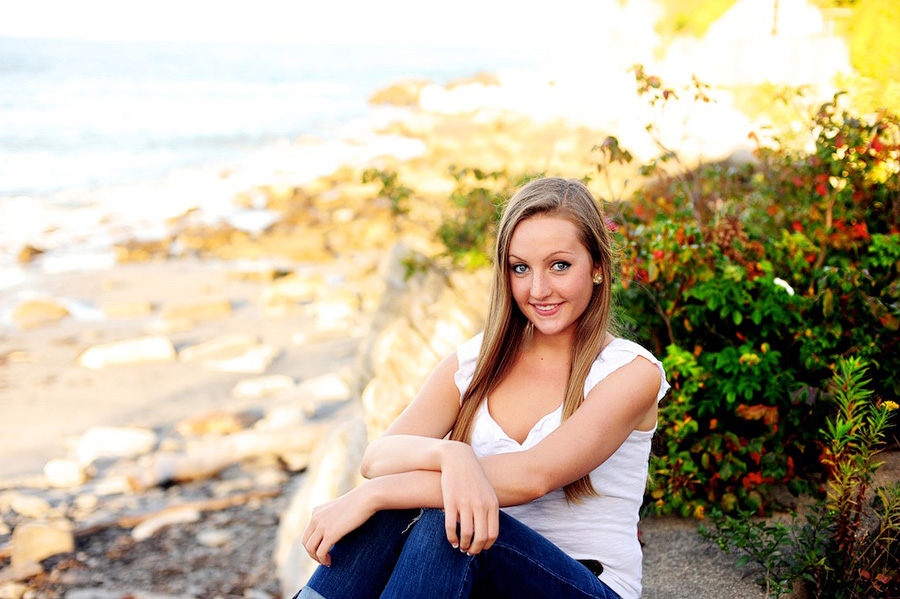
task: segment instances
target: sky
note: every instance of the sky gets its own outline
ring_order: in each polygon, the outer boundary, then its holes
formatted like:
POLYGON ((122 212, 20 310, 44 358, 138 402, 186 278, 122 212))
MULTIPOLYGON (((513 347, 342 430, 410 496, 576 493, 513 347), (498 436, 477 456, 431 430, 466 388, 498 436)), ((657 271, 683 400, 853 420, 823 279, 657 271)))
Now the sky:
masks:
POLYGON ((268 41, 310 43, 487 47, 507 46, 528 48, 578 44, 587 45, 598 27, 608 26, 609 14, 621 7, 621 0, 557 0, 550 9, 546 1, 524 0, 452 0, 446 4, 419 0, 160 0, 136 2, 130 0, 0 0, 0 36, 123 40, 268 41))

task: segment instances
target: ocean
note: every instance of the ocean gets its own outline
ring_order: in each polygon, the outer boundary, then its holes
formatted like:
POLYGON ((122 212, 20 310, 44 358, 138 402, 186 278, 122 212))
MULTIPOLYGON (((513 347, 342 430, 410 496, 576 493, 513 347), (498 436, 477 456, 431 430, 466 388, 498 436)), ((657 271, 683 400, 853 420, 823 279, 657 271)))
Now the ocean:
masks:
MULTIPOLYGON (((18 283, 23 275, 14 257, 25 244, 48 250, 40 265, 48 271, 110 265, 112 242, 127 236, 142 237, 159 233, 164 219, 201 204, 214 216, 234 211, 229 199, 242 186, 277 176, 278 172, 305 173, 310 178, 327 172, 346 160, 367 158, 363 144, 341 141, 354 134, 365 135, 377 121, 391 118, 391 109, 372 107, 367 101, 373 92, 399 79, 418 76, 441 84, 482 71, 534 68, 541 60, 540 53, 521 50, 339 46, 308 46, 297 44, 150 42, 121 42, 0 38, 0 289, 18 283), (314 138, 316 143, 297 143, 314 138)), ((418 147, 407 140, 386 140, 367 151, 415 154, 418 147)), ((246 227, 265 227, 265 213, 243 214, 246 227)))

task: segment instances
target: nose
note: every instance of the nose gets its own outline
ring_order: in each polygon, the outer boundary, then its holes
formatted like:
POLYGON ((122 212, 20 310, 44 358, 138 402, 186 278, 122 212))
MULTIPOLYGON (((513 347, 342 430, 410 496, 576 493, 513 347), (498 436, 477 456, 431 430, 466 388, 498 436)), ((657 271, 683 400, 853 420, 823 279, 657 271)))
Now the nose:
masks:
POLYGON ((550 286, 547 277, 544 273, 536 272, 533 275, 531 283, 531 296, 536 299, 542 299, 548 297, 550 293, 550 286))

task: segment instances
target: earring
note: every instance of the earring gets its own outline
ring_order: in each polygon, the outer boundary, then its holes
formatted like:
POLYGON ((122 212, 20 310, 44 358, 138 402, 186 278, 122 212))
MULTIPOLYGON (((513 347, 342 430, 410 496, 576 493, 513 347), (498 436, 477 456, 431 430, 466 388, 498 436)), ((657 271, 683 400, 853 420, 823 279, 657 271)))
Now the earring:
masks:
POLYGON ((595 273, 592 280, 594 285, 598 285, 602 283, 603 282, 603 278, 602 274, 598 272, 599 273, 595 273))

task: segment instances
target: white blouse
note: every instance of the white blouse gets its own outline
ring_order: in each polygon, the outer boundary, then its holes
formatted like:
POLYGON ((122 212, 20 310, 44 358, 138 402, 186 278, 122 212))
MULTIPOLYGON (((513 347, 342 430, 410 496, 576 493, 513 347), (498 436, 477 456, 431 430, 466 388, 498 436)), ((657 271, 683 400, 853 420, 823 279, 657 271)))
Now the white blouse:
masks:
MULTIPOLYGON (((637 524, 648 472, 649 454, 655 428, 650 431, 633 431, 613 454, 590 474, 592 484, 600 497, 585 499, 581 504, 567 503, 563 489, 555 490, 540 498, 525 504, 502 508, 509 514, 546 537, 574 559, 599 559, 604 569, 599 578, 624 599, 636 599, 640 596, 642 556, 637 534, 637 524)), ((471 444, 478 457, 531 449, 561 424, 562 405, 536 422, 522 444, 509 437, 493 419, 485 402, 480 406, 472 431, 471 444)), ((657 401, 665 395, 669 388, 661 362, 648 351, 634 342, 617 338, 606 346, 592 365, 585 383, 584 396, 598 383, 615 371, 640 356, 657 365, 662 376, 657 401)), ((472 379, 482 338, 480 334, 457 348, 459 368, 454 376, 462 398, 472 379)))

